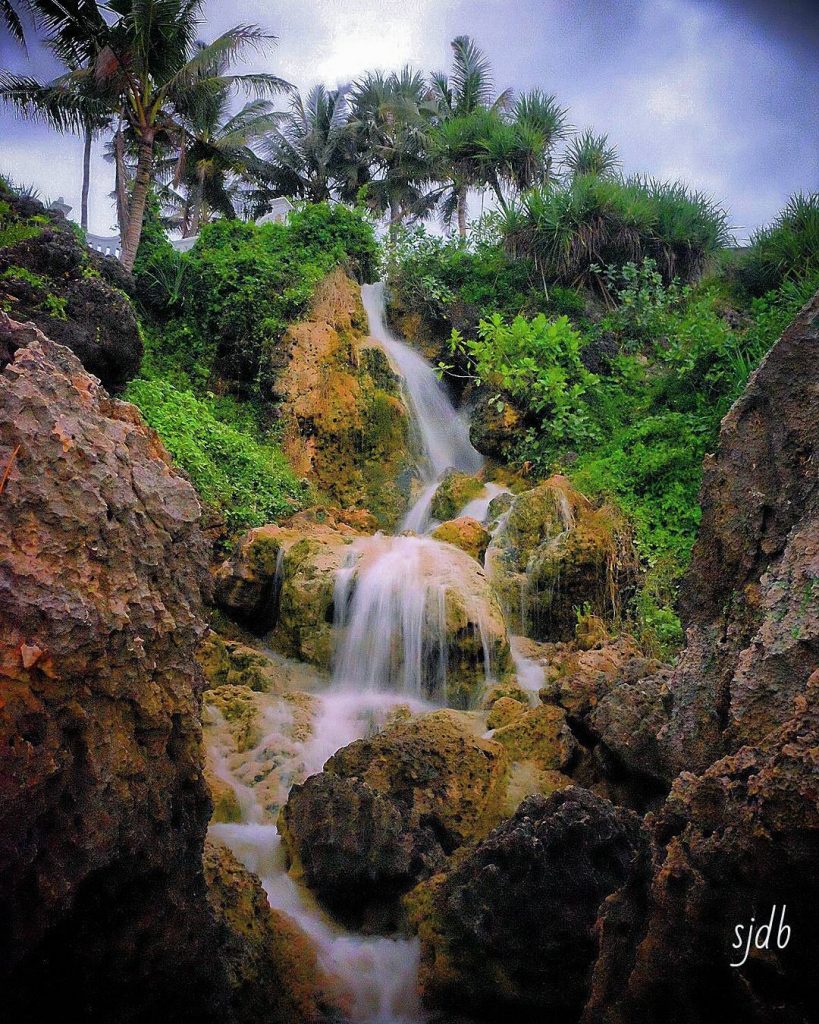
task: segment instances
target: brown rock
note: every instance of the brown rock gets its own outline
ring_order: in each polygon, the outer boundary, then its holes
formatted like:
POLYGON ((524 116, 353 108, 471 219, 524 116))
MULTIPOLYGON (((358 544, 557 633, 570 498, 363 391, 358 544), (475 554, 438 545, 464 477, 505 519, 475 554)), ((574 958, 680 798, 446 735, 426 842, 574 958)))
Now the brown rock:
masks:
POLYGON ((594 926, 599 904, 641 870, 649 849, 637 816, 574 786, 547 797, 527 797, 514 815, 444 873, 420 885, 406 898, 421 941, 420 989, 427 1005, 493 1021, 576 1020, 583 1004, 595 952, 594 926))
POLYGON ((681 614, 687 630, 687 647, 669 685, 674 699, 667 735, 677 769, 701 770, 723 753, 735 750, 744 743, 756 743, 787 719, 793 701, 819 663, 819 499, 815 469, 819 453, 819 363, 815 357, 819 336, 819 292, 776 343, 722 423, 717 453, 706 460, 701 495, 703 519, 681 596, 681 614))
POLYGON ((570 765, 577 751, 577 743, 566 722, 566 716, 562 709, 548 705, 542 705, 536 708, 527 710, 508 724, 495 730, 492 738, 504 747, 512 761, 532 761, 542 769, 564 770, 570 765))
POLYGON ((394 724, 372 738, 354 742, 330 757, 323 772, 308 779, 303 786, 294 786, 278 824, 294 869, 334 912, 358 924, 388 921, 395 917, 397 897, 421 879, 440 869, 451 852, 485 833, 499 820, 508 764, 502 746, 476 736, 465 716, 448 709, 394 724))
POLYGON ((702 1020, 808 1021, 819 1002, 819 981, 815 967, 815 926, 819 895, 816 865, 819 861, 819 675, 816 671, 803 694, 796 698, 793 717, 756 747, 747 746, 715 763, 701 775, 681 774, 653 828, 658 851, 654 873, 646 869, 638 883, 609 900, 598 924, 601 950, 584 1019, 587 1024, 624 1024, 631 1021, 662 1020, 674 1024, 699 1024, 702 1020), (751 917, 758 925, 767 924, 776 905, 774 928, 768 948, 751 947, 746 963, 731 968, 743 959, 751 917), (783 906, 792 938, 783 948, 776 941, 783 906), (743 925, 741 950, 733 949, 736 925, 743 925))
POLYGON ((493 702, 487 718, 487 729, 497 729, 509 724, 520 718, 525 714, 529 707, 529 703, 523 703, 509 696, 502 696, 493 702))
POLYGON ((201 587, 206 584, 207 553, 198 526, 200 507, 191 485, 174 469, 162 445, 133 407, 111 400, 70 351, 0 314, 0 332, 14 358, 0 370, 0 466, 11 466, 0 500, 0 951, 4 1011, 14 1020, 91 1017, 122 1022, 220 1017, 222 973, 213 942, 201 872, 201 852, 211 806, 201 770, 200 677, 193 654, 203 634, 201 587))
POLYGON ((249 1024, 253 1021, 287 1024, 317 1024, 346 1016, 349 1008, 339 1004, 338 991, 317 963, 316 952, 309 939, 285 914, 271 909, 258 878, 243 867, 226 847, 209 840, 205 845, 204 867, 209 903, 216 921, 221 955, 227 965, 230 991, 230 1009, 233 1019, 249 1024))
POLYGON ((434 539, 451 544, 461 549, 479 562, 483 562, 483 557, 491 539, 488 531, 476 520, 468 516, 464 516, 441 524, 430 534, 434 539))

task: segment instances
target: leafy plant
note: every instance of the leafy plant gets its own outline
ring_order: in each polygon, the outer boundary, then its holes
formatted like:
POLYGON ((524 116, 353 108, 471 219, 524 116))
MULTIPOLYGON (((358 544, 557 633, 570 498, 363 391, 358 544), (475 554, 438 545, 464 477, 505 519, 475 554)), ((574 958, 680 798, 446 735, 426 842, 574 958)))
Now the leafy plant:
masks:
POLYGON ((230 530, 262 525, 292 513, 302 506, 306 496, 304 487, 296 478, 280 449, 272 442, 261 442, 247 432, 246 425, 225 423, 216 418, 211 401, 197 398, 189 391, 179 390, 167 381, 136 379, 127 386, 125 397, 139 407, 148 422, 157 432, 178 465, 188 473, 201 499, 223 516, 230 530))
POLYGON ((761 229, 752 235, 750 251, 740 257, 737 269, 738 280, 751 294, 757 296, 776 288, 786 281, 794 282, 816 274, 819 269, 819 191, 807 194, 797 193, 790 198, 785 208, 770 226, 761 229))

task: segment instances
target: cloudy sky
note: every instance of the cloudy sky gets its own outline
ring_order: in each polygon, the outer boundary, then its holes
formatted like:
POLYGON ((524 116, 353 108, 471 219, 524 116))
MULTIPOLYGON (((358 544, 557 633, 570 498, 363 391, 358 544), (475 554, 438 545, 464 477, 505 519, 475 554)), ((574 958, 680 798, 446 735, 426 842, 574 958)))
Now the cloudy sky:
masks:
MULTIPOLYGON (((577 128, 595 127, 617 144, 626 171, 683 179, 725 203, 738 238, 771 219, 793 191, 819 188, 819 4, 814 0, 586 0, 256 0, 209 0, 202 36, 209 39, 236 22, 255 22, 279 36, 276 48, 252 61, 253 67, 269 69, 304 89, 320 80, 331 86, 347 82, 368 68, 394 69, 408 62, 427 70, 448 67, 448 42, 457 34, 471 34, 492 57, 497 87, 542 88, 557 95, 577 128)), ((33 182, 45 197, 65 196, 67 203, 79 206, 81 147, 77 140, 17 121, 11 113, 0 109, 0 170, 20 182, 33 182)), ((112 187, 112 168, 96 159, 91 202, 91 230, 110 234, 115 217, 108 194, 112 187)), ((6 39, 0 42, 0 65, 48 75, 48 65, 35 53, 27 63, 6 39)))

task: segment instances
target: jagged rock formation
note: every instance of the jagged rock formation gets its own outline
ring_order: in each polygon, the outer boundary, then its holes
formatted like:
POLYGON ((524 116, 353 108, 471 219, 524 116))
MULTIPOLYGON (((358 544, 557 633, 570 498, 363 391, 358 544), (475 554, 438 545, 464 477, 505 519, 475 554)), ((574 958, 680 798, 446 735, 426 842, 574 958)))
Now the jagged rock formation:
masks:
POLYGON ((334 912, 356 923, 389 922, 396 912, 396 899, 420 880, 441 869, 449 855, 469 841, 486 833, 499 819, 508 763, 501 745, 474 735, 467 720, 455 711, 440 711, 388 727, 370 739, 357 741, 335 753, 322 772, 293 787, 278 824, 294 870, 334 912))
POLYGON ((192 656, 203 630, 200 590, 205 580, 206 550, 197 525, 201 509, 191 485, 174 470, 160 442, 132 406, 111 400, 68 349, 53 344, 32 327, 17 325, 0 314, 0 349, 15 356, 0 372, 0 465, 10 473, 0 499, 0 677, 3 707, 0 734, 0 957, 7 1010, 23 1020, 52 995, 65 1007, 87 1004, 93 1019, 142 1020, 162 1012, 190 1019, 189 989, 199 989, 204 1003, 217 996, 218 966, 207 966, 209 933, 200 855, 210 808, 200 769, 199 683, 192 656), (179 986, 186 973, 195 983, 179 986))
POLYGON ((339 506, 369 509, 384 528, 394 526, 408 505, 413 463, 410 450, 408 416, 400 395, 399 382, 381 349, 367 344, 367 319, 361 301, 359 286, 338 268, 318 286, 308 318, 288 329, 276 354, 274 393, 281 405, 285 450, 296 471, 311 479, 320 493, 339 506))
POLYGON ((701 497, 703 520, 681 596, 681 614, 687 629, 687 648, 670 684, 674 700, 671 722, 665 737, 675 769, 703 769, 721 754, 737 750, 742 743, 757 743, 788 717, 793 701, 819 663, 819 374, 816 355, 819 344, 819 297, 818 293, 775 345, 723 421, 717 453, 706 461, 701 497))
MULTIPOLYGON (((207 546, 199 528, 200 508, 195 493, 134 407, 112 399, 70 351, 0 313, 0 672, 0 971, 4 1013, 21 1024, 61 1018, 124 1024, 171 1020, 193 1024, 279 1024, 316 1019, 310 950, 291 924, 257 913, 266 900, 259 883, 236 865, 209 861, 210 903, 201 860, 211 803, 202 771, 200 708, 202 680, 194 655, 203 633, 202 594, 208 590, 207 546)), ((260 666, 233 647, 233 667, 258 679, 260 666)))
POLYGON ((569 787, 546 798, 537 795, 525 799, 512 818, 504 822, 454 866, 420 886, 407 899, 422 941, 421 988, 427 1004, 496 1021, 574 1021, 580 1012, 595 954, 594 926, 600 902, 642 871, 648 855, 648 842, 637 817, 579 788, 569 787))
POLYGON ((780 338, 723 422, 718 451, 707 463, 702 492, 703 523, 684 591, 689 644, 669 681, 649 677, 612 691, 610 704, 604 699, 594 716, 604 743, 639 770, 668 777, 683 769, 653 822, 654 862, 603 907, 599 924, 600 950, 584 1024, 628 1024, 650 1020, 689 1024, 715 1019, 760 1023, 809 1021, 819 1001, 814 935, 819 893, 819 791, 816 784, 819 743, 819 638, 817 484, 819 294, 780 338), (762 933, 746 950, 749 924, 766 925, 775 918, 768 941, 762 933), (782 923, 791 929, 788 942, 778 942, 782 923))
POLYGON ((32 321, 52 340, 70 348, 89 372, 99 377, 109 390, 117 391, 138 371, 142 355, 142 345, 133 308, 126 292, 133 289, 133 282, 117 260, 105 258, 86 248, 62 214, 46 210, 37 200, 11 194, 0 185, 0 308, 19 321, 32 321))
POLYGON ((607 622, 617 618, 635 579, 636 559, 629 531, 623 517, 608 505, 598 508, 576 491, 565 477, 554 476, 532 490, 517 494, 494 536, 486 556, 487 568, 513 631, 544 641, 569 640, 574 639, 578 608, 585 608, 607 622))

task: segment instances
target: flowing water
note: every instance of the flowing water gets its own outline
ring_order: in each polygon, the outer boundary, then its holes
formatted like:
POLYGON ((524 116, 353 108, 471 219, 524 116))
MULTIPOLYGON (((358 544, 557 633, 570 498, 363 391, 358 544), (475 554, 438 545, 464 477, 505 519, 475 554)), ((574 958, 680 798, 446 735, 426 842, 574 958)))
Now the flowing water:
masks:
POLYGON ((469 441, 469 422, 455 410, 445 386, 422 356, 393 334, 385 322, 384 284, 380 283, 362 286, 362 299, 368 317, 370 335, 384 350, 395 372, 401 377, 423 455, 419 469, 423 490, 402 524, 402 529, 422 533, 429 520, 429 507, 438 484, 446 471, 452 468, 472 475, 483 467, 483 459, 469 441))
MULTIPOLYGON (((347 996, 349 1020, 362 1024, 415 1024, 425 1019, 417 997, 418 939, 355 935, 339 927, 287 873, 279 834, 252 787, 243 781, 260 764, 275 763, 279 788, 274 801, 283 802, 291 783, 318 771, 336 750, 380 727, 399 704, 417 713, 434 707, 423 698, 441 701, 446 692, 445 594, 453 579, 448 575, 447 547, 425 536, 386 536, 380 534, 353 542, 346 566, 337 574, 334 599, 337 648, 331 686, 316 694, 310 739, 299 743, 286 709, 267 713, 268 735, 232 764, 226 752, 211 750, 215 773, 233 786, 242 809, 241 823, 211 825, 211 833, 228 844, 239 859, 260 877, 272 906, 288 914, 313 939, 322 970, 339 981, 347 996)), ((402 382, 421 456, 418 468, 422 489, 400 528, 421 533, 430 526, 429 506, 439 481, 450 467, 473 475, 481 469, 484 461, 470 443, 468 422, 457 412, 431 366, 385 326, 383 285, 376 284, 361 289, 373 339, 382 346, 402 382)), ((483 520, 492 499, 505 490, 491 483, 462 511, 483 520)), ((533 667, 518 659, 533 688, 536 682, 533 667)), ((488 646, 483 642, 486 678, 491 678, 488 646)))

